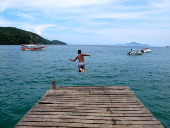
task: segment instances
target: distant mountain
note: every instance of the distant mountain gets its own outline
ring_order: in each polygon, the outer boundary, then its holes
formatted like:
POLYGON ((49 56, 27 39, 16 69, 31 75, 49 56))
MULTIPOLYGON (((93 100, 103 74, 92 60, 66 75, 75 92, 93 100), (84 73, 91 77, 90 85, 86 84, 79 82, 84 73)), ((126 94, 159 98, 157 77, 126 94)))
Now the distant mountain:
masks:
POLYGON ((120 44, 116 44, 116 46, 150 46, 147 44, 142 44, 134 42, 130 42, 132 43, 120 44))
POLYGON ((57 40, 50 41, 50 40, 45 39, 37 34, 35 33, 34 33, 27 31, 12 27, 0 27, 0 45, 17 45, 26 44, 30 44, 30 40, 33 44, 41 43, 39 44, 50 45, 67 45, 67 44, 61 41, 57 40))

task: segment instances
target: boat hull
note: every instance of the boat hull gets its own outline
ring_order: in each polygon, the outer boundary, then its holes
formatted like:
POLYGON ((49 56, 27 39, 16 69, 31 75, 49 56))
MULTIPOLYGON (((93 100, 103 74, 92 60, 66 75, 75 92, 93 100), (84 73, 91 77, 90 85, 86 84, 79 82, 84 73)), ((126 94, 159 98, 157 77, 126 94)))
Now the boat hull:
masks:
POLYGON ((129 52, 128 55, 142 55, 144 53, 140 52, 129 52))

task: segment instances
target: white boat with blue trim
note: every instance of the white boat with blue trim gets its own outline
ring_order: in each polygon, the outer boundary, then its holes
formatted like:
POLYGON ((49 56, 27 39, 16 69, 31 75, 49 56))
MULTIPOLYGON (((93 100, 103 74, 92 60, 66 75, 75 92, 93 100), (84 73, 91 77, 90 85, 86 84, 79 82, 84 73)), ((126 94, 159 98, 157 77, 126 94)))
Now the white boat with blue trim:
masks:
POLYGON ((126 54, 129 55, 142 55, 144 53, 140 51, 139 52, 135 49, 131 49, 131 51, 126 54))
POLYGON ((151 49, 147 48, 144 48, 140 51, 146 53, 152 52, 151 51, 151 49))

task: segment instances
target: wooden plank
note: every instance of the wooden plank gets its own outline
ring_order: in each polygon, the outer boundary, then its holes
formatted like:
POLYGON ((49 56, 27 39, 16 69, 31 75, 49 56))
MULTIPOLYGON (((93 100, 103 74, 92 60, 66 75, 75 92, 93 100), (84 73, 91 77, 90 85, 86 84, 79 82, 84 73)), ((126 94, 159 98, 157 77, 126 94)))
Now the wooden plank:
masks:
POLYGON ((50 101, 50 97, 49 99, 43 99, 39 102, 48 101, 62 103, 74 102, 77 101, 82 102, 97 103, 111 103, 109 102, 114 103, 140 103, 136 100, 122 99, 123 100, 119 99, 112 100, 108 99, 98 99, 100 100, 96 99, 92 99, 94 100, 88 99, 83 99, 85 100, 81 99, 53 99, 53 97, 50 101))
MULTIPOLYGON (((118 105, 114 104, 116 105, 110 104, 112 105, 93 105, 79 104, 75 104, 67 103, 69 104, 64 104, 64 106, 62 104, 56 104, 52 102, 50 103, 51 102, 47 102, 45 103, 44 101, 44 105, 44 106, 48 106, 55 107, 55 106, 65 107, 65 106, 70 107, 74 106, 75 107, 85 107, 83 106, 90 107, 97 108, 101 108, 105 107, 103 108, 110 107, 114 107, 112 108, 118 107, 122 107, 126 108, 131 107, 131 108, 144 107, 144 105, 140 104, 142 105, 132 105, 134 104, 128 105, 119 105, 121 104, 118 105)), ((43 103, 43 102, 39 102, 39 103, 43 103)))
POLYGON ((47 93, 45 97, 49 97, 64 98, 96 98, 94 97, 106 98, 110 97, 114 98, 118 97, 119 98, 125 97, 129 98, 133 98, 134 95, 122 95, 124 94, 120 95, 121 94, 117 95, 116 94, 114 95, 110 95, 96 94, 97 95, 89 94, 85 96, 87 97, 84 97, 84 94, 74 95, 75 94, 70 94, 56 93, 48 93, 48 95, 47 93))
POLYGON ((87 90, 92 89, 98 90, 103 89, 126 89, 130 90, 131 89, 127 86, 58 86, 59 88, 59 90, 65 89, 68 90, 72 89, 75 90, 75 89, 84 90, 89 89, 87 90))
MULTIPOLYGON (((54 122, 21 122, 17 125, 21 126, 25 125, 26 126, 36 126, 51 127, 69 127, 67 126, 72 127, 99 127, 97 128, 101 127, 105 127, 106 128, 110 127, 114 128, 112 127, 120 128, 120 126, 113 123, 109 125, 110 124, 97 124, 93 123, 95 124, 78 123, 66 122, 62 123, 54 122)), ((131 123, 133 124, 125 123, 123 127, 121 126, 121 128, 123 128, 127 125, 130 124, 128 125, 132 125, 132 128, 135 124, 131 123)), ((142 125, 144 124, 140 123, 138 125, 137 123, 136 126, 140 127, 140 124, 142 125)), ((153 123, 153 128, 154 128, 155 125, 159 125, 155 123, 153 123)), ((149 125, 150 125, 150 127, 148 128, 151 128, 151 125, 152 124, 148 124, 149 125)), ((130 128, 130 126, 127 127, 128 128, 130 128)), ((145 125, 144 126, 148 125, 147 124, 145 125)), ((160 126, 159 128, 161 128, 160 126)))
POLYGON ((24 116, 15 127, 18 128, 25 128, 30 127, 34 128, 41 127, 51 127, 49 128, 58 127, 97 127, 108 128, 112 127, 117 128, 164 128, 161 124, 144 106, 135 95, 134 91, 131 91, 129 87, 125 86, 67 86, 55 87, 55 82, 53 88, 56 90, 52 90, 47 91, 43 98, 24 116))
MULTIPOLYGON (((50 106, 45 106, 45 108, 43 104, 40 104, 36 105, 37 110, 39 108, 44 108, 48 109, 52 108, 62 110, 67 110, 65 109, 70 110, 76 110, 74 109, 79 110, 101 110, 101 111, 109 109, 111 110, 115 110, 116 112, 116 110, 125 111, 138 111, 143 110, 147 111, 149 110, 144 107, 139 108, 137 107, 138 108, 124 107, 106 107, 108 108, 102 107, 104 108, 100 107, 101 108, 97 107, 99 108, 93 108, 84 106, 80 107, 72 107, 74 106, 69 107, 63 106, 65 107, 61 106, 52 107, 50 106)), ((33 107, 32 109, 34 109, 33 107)))
POLYGON ((100 96, 90 96, 92 97, 85 96, 87 97, 83 96, 78 96, 80 97, 76 96, 78 97, 66 96, 68 97, 64 96, 66 97, 62 96, 63 97, 59 96, 47 96, 44 98, 52 98, 53 99, 54 98, 60 100, 103 100, 101 101, 110 100, 108 101, 112 100, 116 100, 114 101, 118 100, 122 101, 120 100, 138 100, 132 97, 126 96, 120 96, 122 95, 118 96, 109 96, 111 97, 106 96, 102 96, 98 95, 100 96))
POLYGON ((62 122, 69 123, 67 122, 74 123, 72 122, 76 123, 80 123, 93 124, 108 124, 112 125, 113 123, 113 119, 115 123, 115 125, 131 125, 129 124, 138 125, 143 124, 148 125, 146 124, 155 125, 160 125, 160 122, 156 120, 148 120, 150 121, 146 120, 145 121, 137 120, 127 120, 129 121, 122 120, 115 118, 111 118, 108 120, 93 120, 89 119, 91 120, 83 119, 74 119, 76 118, 71 119, 65 118, 60 119, 42 118, 25 118, 24 117, 23 122, 58 122, 58 123, 62 122))
POLYGON ((55 99, 60 100, 91 100, 91 101, 95 100, 99 100, 103 101, 108 100, 106 101, 114 100, 112 101, 120 100, 118 101, 125 100, 132 100, 139 101, 137 99, 133 97, 123 96, 103 96, 102 98, 102 96, 84 97, 83 96, 77 97, 68 96, 66 97, 67 96, 63 97, 51 96, 47 96, 41 100, 46 100, 51 99, 51 100, 55 99))
POLYGON ((114 102, 106 103, 98 102, 100 103, 96 102, 97 103, 93 102, 94 103, 86 102, 63 102, 49 101, 40 101, 39 104, 59 104, 63 105, 66 104, 66 105, 74 103, 74 105, 113 105, 111 104, 118 105, 142 105, 138 102, 114 102))
MULTIPOLYGON (((126 126, 117 126, 119 125, 113 127, 113 126, 108 127, 110 126, 107 126, 107 128, 163 128, 163 126, 157 125, 146 125, 148 126, 144 125, 142 125, 138 126, 140 125, 126 126)), ((33 126, 17 126, 17 128, 47 128, 47 127, 39 126, 41 127, 33 126)), ((106 128, 106 126, 100 126, 100 128, 106 128)), ((61 126, 58 127, 62 128, 66 128, 67 127, 61 126)), ((57 128, 55 127, 48 127, 50 128, 57 128)), ((94 126, 93 126, 94 128, 96 127, 94 126)), ((78 126, 73 126, 76 127, 78 126)))
POLYGON ((47 96, 48 95, 54 94, 52 95, 59 94, 65 94, 66 95, 68 93, 74 93, 74 95, 90 95, 88 94, 93 95, 134 95, 134 92, 130 91, 129 92, 123 91, 112 91, 114 92, 110 91, 105 92, 99 91, 84 91, 78 92, 74 90, 75 91, 68 90, 66 91, 59 91, 51 92, 47 92, 47 96))
POLYGON ((76 109, 72 110, 74 109, 67 109, 65 110, 61 109, 63 110, 52 108, 35 108, 30 112, 72 112, 87 113, 109 113, 107 112, 112 113, 125 113, 123 114, 129 113, 133 114, 142 113, 151 113, 148 111, 143 110, 137 111, 126 111, 126 110, 124 111, 120 110, 122 111, 119 110, 115 110, 117 111, 113 110, 115 111, 111 110, 106 110, 108 109, 101 111, 103 110, 84 110, 78 109, 80 110, 76 109))
POLYGON ((72 127, 99 127, 97 128, 102 127, 114 127, 111 125, 101 124, 97 124, 93 125, 95 124, 89 124, 77 123, 67 122, 69 123, 63 122, 65 123, 51 122, 21 122, 17 125, 20 126, 31 126, 46 127, 69 127, 67 126, 72 127))
POLYGON ((81 112, 83 113, 77 112, 34 112, 30 111, 28 115, 66 115, 81 116, 98 116, 102 117, 100 116, 105 117, 105 116, 112 117, 149 117, 153 116, 152 114, 148 113, 142 113, 144 114, 136 113, 85 113, 81 112))
MULTIPOLYGON (((52 118, 57 119, 61 119, 65 118, 70 119, 84 119, 91 120, 89 119, 94 120, 109 120, 113 117, 109 117, 95 116, 81 116, 65 115, 52 115, 54 116, 48 115, 27 115, 23 120, 27 118, 47 118, 54 119, 52 118)), ((133 121, 138 120, 142 121, 149 120, 157 120, 152 116, 147 116, 149 117, 144 116, 140 117, 134 116, 133 118, 132 116, 126 117, 120 117, 122 116, 118 117, 116 117, 112 116, 116 119, 119 120, 123 120, 127 121, 130 120, 128 121, 133 120, 133 121)))
MULTIPOLYGON (((83 97, 85 98, 81 97, 54 97, 50 96, 50 97, 47 96, 46 98, 50 99, 51 97, 51 100, 56 99, 60 101, 67 100, 82 100, 89 101, 87 100, 92 101, 97 101, 95 100, 100 101, 115 101, 120 100, 118 101, 128 100, 126 101, 130 100, 128 101, 134 101, 132 100, 136 101, 138 100, 130 97, 122 97, 124 96, 120 97, 103 97, 105 96, 101 97, 99 95, 98 99, 97 97, 90 97, 92 98, 86 97, 87 98, 83 97)), ((45 98, 41 99, 44 100, 45 100, 45 98)))
POLYGON ((86 95, 86 97, 83 96, 85 95, 81 94, 80 95, 68 94, 54 94, 50 93, 52 94, 46 94, 46 97, 50 97, 63 98, 84 98, 82 97, 86 98, 93 98, 97 97, 104 98, 113 97, 114 98, 118 97, 119 98, 124 97, 131 98, 135 95, 98 95, 100 94, 96 95, 90 95, 92 94, 86 95))

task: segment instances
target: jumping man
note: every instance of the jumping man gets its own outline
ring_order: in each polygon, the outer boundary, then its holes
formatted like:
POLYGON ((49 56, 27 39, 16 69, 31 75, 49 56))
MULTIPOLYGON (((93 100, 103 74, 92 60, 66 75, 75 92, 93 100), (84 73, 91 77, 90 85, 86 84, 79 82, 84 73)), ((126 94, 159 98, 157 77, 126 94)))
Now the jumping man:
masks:
POLYGON ((76 61, 78 58, 79 62, 78 64, 79 72, 80 72, 84 73, 85 71, 85 65, 84 60, 84 56, 89 56, 91 59, 91 55, 83 54, 81 54, 81 50, 78 50, 78 55, 74 60, 70 59, 67 59, 71 61, 76 61))

